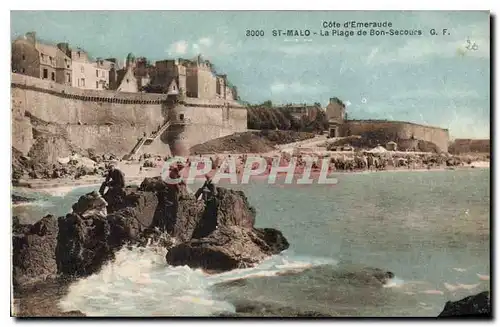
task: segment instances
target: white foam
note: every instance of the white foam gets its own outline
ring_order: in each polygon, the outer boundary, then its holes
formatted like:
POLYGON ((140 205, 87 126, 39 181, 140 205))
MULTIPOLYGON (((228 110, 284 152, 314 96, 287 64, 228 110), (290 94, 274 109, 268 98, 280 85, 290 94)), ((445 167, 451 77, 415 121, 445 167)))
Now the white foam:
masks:
POLYGON ((12 204, 12 207, 20 207, 29 206, 48 207, 52 207, 56 205, 49 201, 40 200, 36 200, 36 201, 27 202, 23 202, 12 204))
POLYGON ((47 194, 54 197, 63 197, 74 191, 79 189, 88 188, 93 189, 100 185, 101 184, 86 184, 82 185, 60 186, 56 187, 39 189, 42 194, 43 193, 47 194))
POLYGON ((234 306, 228 302, 218 300, 211 295, 210 287, 215 284, 236 279, 269 276, 274 276, 280 272, 291 268, 305 269, 313 265, 324 264, 335 264, 335 260, 327 259, 317 259, 295 258, 287 254, 283 254, 271 257, 255 267, 247 269, 238 269, 225 273, 213 275, 208 275, 199 270, 193 270, 186 266, 178 267, 168 266, 165 262, 165 256, 166 252, 152 246, 146 249, 132 248, 124 248, 117 252, 115 260, 105 265, 100 272, 76 282, 69 287, 68 294, 60 301, 59 305, 64 311, 79 310, 89 316, 204 316, 220 312, 234 312, 234 306))
POLYGON ((405 281, 397 277, 393 277, 393 278, 387 281, 385 285, 382 287, 387 288, 401 288, 404 284, 405 286, 405 281))
POLYGON ((490 280, 490 276, 488 275, 476 274, 479 278, 479 279, 484 281, 488 281, 490 280))

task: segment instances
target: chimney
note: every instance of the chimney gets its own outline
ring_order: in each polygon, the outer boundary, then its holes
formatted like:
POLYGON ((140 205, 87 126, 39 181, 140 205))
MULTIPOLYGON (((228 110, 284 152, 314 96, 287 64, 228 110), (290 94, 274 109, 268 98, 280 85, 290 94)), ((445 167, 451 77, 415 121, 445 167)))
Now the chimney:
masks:
POLYGON ((33 32, 27 32, 25 36, 28 41, 33 44, 36 44, 36 32, 32 31, 33 32))
POLYGON ((71 57, 71 50, 69 48, 69 44, 67 43, 59 43, 58 42, 57 47, 69 57, 71 57))

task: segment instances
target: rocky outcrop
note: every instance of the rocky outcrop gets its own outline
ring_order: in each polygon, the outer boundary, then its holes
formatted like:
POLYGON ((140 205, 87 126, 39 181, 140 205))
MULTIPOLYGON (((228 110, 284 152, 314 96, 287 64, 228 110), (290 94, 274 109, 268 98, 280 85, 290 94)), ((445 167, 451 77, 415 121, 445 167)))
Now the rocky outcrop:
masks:
POLYGON ((260 262, 268 256, 279 253, 288 248, 289 245, 279 231, 270 229, 265 232, 259 233, 259 230, 239 227, 240 226, 220 226, 208 236, 200 239, 194 239, 188 242, 176 246, 169 250, 166 256, 167 262, 172 265, 187 265, 193 268, 201 268, 213 272, 221 272, 239 268, 244 268, 251 267, 260 262), (279 244, 268 244, 265 239, 260 237, 269 233, 280 234, 273 238, 284 240, 279 244))
POLYGON ((73 212, 57 219, 49 215, 34 225, 21 225, 17 219, 13 220, 14 266, 16 283, 26 283, 30 278, 53 275, 72 276, 86 276, 98 272, 104 263, 113 259, 117 250, 127 244, 146 245, 152 241, 168 248, 167 262, 174 265, 187 265, 214 271, 225 271, 237 268, 252 266, 270 255, 278 253, 288 248, 289 244, 281 232, 271 228, 257 229, 253 227, 255 220, 255 210, 249 204, 243 192, 218 188, 217 200, 206 205, 186 192, 177 193, 158 178, 144 180, 139 188, 129 187, 122 190, 113 189, 103 196, 96 192, 85 194, 72 206, 73 212))
POLYGON ((343 265, 341 269, 337 270, 332 273, 332 277, 338 280, 344 280, 348 281, 352 285, 363 285, 380 286, 385 284, 394 277, 394 273, 378 268, 361 266, 353 265, 343 265))
POLYGON ((296 318, 301 317, 307 318, 312 317, 332 317, 332 316, 322 312, 303 310, 298 310, 295 308, 282 306, 272 303, 265 303, 250 301, 239 301, 234 303, 235 309, 235 313, 224 313, 213 315, 220 317, 276 317, 285 318, 292 317, 296 318))
POLYGON ((96 192, 89 193, 81 197, 73 207, 73 213, 59 219, 59 235, 57 245, 57 252, 58 272, 67 275, 86 276, 98 271, 103 263, 113 258, 115 252, 125 244, 139 241, 142 233, 151 227, 155 211, 156 197, 151 193, 137 193, 135 189, 131 188, 124 191, 122 200, 126 204, 121 204, 106 208, 107 202, 96 192))
POLYGON ((15 204, 24 203, 33 201, 34 199, 21 196, 13 194, 11 195, 12 203, 15 204))
POLYGON ((192 235, 192 239, 169 250, 166 256, 167 262, 172 265, 187 265, 193 268, 202 268, 214 272, 226 271, 238 268, 252 267, 270 255, 277 254, 288 248, 289 244, 281 232, 271 228, 261 229, 254 228, 256 210, 250 206, 244 192, 218 188, 215 201, 207 203, 202 217, 192 235))
POLYGON ((55 217, 49 215, 32 225, 21 225, 17 219, 13 219, 13 234, 12 238, 13 264, 13 282, 14 286, 21 284, 37 281, 57 275, 56 252, 56 248, 58 232, 58 225, 55 217))
POLYGON ((459 318, 463 318, 467 317, 472 318, 492 318, 491 312, 490 293, 487 291, 470 296, 458 301, 448 301, 445 305, 443 311, 439 314, 438 318, 449 318, 454 317, 459 318))

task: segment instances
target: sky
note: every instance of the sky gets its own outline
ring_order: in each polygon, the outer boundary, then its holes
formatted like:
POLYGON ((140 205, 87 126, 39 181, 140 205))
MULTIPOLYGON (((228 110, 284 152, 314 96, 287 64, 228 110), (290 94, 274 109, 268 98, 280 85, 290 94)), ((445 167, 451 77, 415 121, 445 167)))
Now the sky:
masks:
POLYGON ((490 26, 489 13, 482 11, 416 11, 292 11, 272 12, 214 11, 208 12, 186 11, 11 11, 11 39, 35 30, 38 38, 51 43, 67 42, 73 47, 82 47, 93 57, 124 59, 128 53, 145 57, 152 61, 177 58, 192 58, 199 54, 214 63, 218 72, 227 74, 229 80, 237 87, 241 99, 253 103, 260 103, 270 99, 274 103, 320 103, 326 107, 330 98, 337 97, 345 102, 349 119, 380 119, 399 120, 447 128, 452 138, 490 138, 490 26), (420 30, 422 35, 370 35, 370 28, 345 28, 344 22, 388 22, 393 26, 373 28, 379 30, 420 30), (297 30, 310 31, 310 36, 273 36, 273 31, 297 30), (263 32, 264 36, 247 36, 247 30, 263 32), (339 35, 345 31, 354 32, 354 36, 339 35), (431 35, 430 29, 435 29, 437 35, 431 35), (368 32, 366 36, 356 34, 364 31, 368 32), (334 29, 338 35, 331 36, 334 29))

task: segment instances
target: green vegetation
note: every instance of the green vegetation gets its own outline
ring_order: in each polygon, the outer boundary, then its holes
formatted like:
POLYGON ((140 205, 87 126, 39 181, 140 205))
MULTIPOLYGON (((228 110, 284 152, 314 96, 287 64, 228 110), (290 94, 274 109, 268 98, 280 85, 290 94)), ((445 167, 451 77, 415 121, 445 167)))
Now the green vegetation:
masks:
MULTIPOLYGON (((294 116, 291 111, 292 105, 287 105, 278 107, 274 106, 272 102, 269 100, 257 105, 246 104, 248 109, 248 129, 267 130, 287 130, 307 132, 320 133, 327 129, 328 129, 328 120, 324 111, 319 103, 316 103, 308 109, 311 110, 310 115, 304 115, 299 118, 294 116)), ((293 107, 298 108, 295 104, 293 107)))

